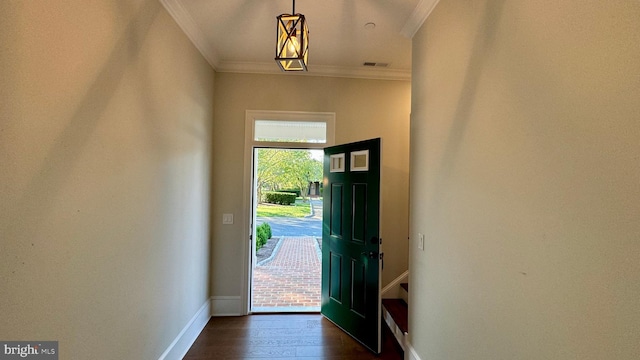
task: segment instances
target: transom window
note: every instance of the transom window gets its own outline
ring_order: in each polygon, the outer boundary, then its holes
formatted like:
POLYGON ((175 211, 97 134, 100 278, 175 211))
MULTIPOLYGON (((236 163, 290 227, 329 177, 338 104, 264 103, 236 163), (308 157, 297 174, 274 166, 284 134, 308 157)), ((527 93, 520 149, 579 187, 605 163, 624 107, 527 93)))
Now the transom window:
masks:
POLYGON ((246 110, 246 116, 247 146, 290 148, 316 148, 320 149, 334 144, 335 113, 290 112, 286 111, 260 111, 246 110))
POLYGON ((283 142, 325 143, 327 142, 327 126, 326 122, 312 121, 292 121, 270 120, 256 120, 254 124, 254 141, 283 142))

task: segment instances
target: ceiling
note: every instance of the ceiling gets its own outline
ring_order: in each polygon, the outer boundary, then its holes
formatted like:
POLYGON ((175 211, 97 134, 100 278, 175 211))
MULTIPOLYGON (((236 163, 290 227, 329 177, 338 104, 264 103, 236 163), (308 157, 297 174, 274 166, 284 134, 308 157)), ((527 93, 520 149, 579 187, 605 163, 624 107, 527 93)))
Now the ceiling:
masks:
MULTIPOLYGON (((297 0, 295 11, 306 16, 310 31, 309 60, 309 75, 386 79, 410 79, 411 63, 411 38, 435 6, 438 0, 297 0), (374 62, 377 66, 364 66, 364 62, 374 62)), ((219 72, 274 73, 282 73, 275 61, 276 19, 279 14, 292 12, 292 0, 160 0, 179 25, 212 66, 219 72)))

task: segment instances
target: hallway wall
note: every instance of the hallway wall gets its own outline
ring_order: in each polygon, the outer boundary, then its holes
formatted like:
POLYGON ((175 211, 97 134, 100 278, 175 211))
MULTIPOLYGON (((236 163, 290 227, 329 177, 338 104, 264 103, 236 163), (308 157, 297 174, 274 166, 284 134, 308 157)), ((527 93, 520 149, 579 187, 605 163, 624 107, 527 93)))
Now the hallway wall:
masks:
POLYGON ((416 354, 423 360, 482 359, 607 359, 630 360, 640 358, 640 65, 640 2, 634 0, 588 1, 447 0, 439 3, 413 40, 411 148, 411 279, 409 333, 416 354), (426 235, 424 252, 417 249, 418 232, 426 235))
POLYGON ((247 254, 242 253, 243 231, 243 222, 248 216, 248 209, 244 209, 242 201, 243 197, 244 153, 245 110, 266 110, 336 112, 336 143, 344 143, 382 136, 383 146, 382 205, 384 209, 382 224, 384 235, 385 266, 382 284, 386 284, 407 270, 408 204, 408 192, 410 83, 406 81, 389 81, 286 75, 270 75, 219 73, 216 75, 215 118, 216 128, 213 140, 213 177, 212 240, 212 296, 217 297, 241 297, 247 254), (233 225, 221 225, 222 213, 234 213, 236 221, 233 225))
POLYGON ((0 340, 59 340, 61 359, 157 359, 209 297, 209 176, 214 72, 157 0, 118 0, 66 1, 0 1, 0 240, 0 340))

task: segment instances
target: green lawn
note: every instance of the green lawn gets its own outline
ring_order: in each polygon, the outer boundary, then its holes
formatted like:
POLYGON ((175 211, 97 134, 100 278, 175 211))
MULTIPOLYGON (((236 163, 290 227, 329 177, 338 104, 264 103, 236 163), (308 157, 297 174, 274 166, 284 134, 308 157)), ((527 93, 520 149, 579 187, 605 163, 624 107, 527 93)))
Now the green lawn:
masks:
POLYGON ((297 203, 293 205, 279 205, 263 203, 258 205, 257 210, 257 217, 302 217, 306 216, 310 214, 311 208, 310 203, 297 203))

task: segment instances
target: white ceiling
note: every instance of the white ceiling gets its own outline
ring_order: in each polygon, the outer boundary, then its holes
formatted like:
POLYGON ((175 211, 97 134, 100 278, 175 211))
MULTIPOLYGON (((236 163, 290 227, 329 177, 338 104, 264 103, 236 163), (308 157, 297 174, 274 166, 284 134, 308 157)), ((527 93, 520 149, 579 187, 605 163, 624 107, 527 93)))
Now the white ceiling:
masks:
MULTIPOLYGON (((409 79, 411 66, 411 38, 435 6, 438 0, 296 0, 296 12, 305 15, 310 30, 309 61, 309 75, 317 75, 388 79, 409 79), (385 63, 389 66, 364 67, 363 62, 385 63), (367 29, 364 24, 375 23, 375 28, 367 29)), ((276 17, 283 13, 292 13, 292 0, 160 0, 179 25, 212 66, 219 72, 281 73, 275 61, 276 17)))

